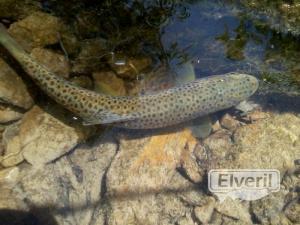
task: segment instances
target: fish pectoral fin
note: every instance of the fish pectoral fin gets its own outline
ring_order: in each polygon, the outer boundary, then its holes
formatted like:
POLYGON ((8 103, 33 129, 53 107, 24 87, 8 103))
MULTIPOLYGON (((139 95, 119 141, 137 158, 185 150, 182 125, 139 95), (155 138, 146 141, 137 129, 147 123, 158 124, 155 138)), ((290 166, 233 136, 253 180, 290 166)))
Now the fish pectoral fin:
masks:
POLYGON ((95 117, 91 118, 85 118, 83 121, 83 125, 90 125, 103 124, 107 124, 121 122, 127 121, 135 119, 136 118, 132 115, 121 115, 116 113, 110 112, 104 114, 102 113, 99 115, 95 115, 95 117))

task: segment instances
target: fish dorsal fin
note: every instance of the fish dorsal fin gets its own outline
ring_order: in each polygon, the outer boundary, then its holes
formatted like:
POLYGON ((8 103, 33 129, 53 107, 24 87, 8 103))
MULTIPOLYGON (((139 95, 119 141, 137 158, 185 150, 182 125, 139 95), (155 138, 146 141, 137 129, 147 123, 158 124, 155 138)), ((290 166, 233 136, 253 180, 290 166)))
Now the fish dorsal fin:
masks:
POLYGON ((127 115, 123 115, 113 112, 104 112, 106 113, 100 112, 102 113, 97 114, 91 118, 84 118, 83 121, 83 125, 90 125, 103 124, 107 124, 114 123, 123 122, 135 119, 136 117, 132 115, 128 114, 127 115))

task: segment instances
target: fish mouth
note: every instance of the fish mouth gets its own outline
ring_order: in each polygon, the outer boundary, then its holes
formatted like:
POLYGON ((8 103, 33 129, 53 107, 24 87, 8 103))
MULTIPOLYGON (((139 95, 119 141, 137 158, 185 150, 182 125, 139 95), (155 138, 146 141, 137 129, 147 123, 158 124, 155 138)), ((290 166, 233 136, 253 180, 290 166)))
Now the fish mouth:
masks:
POLYGON ((259 82, 257 78, 253 76, 249 75, 247 75, 249 79, 250 84, 252 87, 253 92, 251 93, 254 94, 256 92, 259 86, 259 82))
POLYGON ((244 75, 248 77, 246 78, 249 82, 252 89, 252 94, 254 94, 257 90, 259 86, 259 80, 255 77, 251 75, 244 75))

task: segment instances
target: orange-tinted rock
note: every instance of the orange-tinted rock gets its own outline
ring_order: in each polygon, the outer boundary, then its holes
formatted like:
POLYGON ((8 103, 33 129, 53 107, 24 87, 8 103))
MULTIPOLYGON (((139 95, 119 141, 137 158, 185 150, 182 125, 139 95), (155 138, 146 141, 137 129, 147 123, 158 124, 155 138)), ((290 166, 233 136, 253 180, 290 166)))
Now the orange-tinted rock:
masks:
POLYGON ((124 81, 116 76, 114 72, 110 71, 105 71, 107 72, 99 72, 93 73, 94 82, 95 86, 95 90, 101 93, 104 93, 109 95, 118 96, 122 96, 126 95, 126 91, 124 81))
POLYGON ((41 48, 34 48, 31 52, 31 56, 40 64, 45 66, 48 70, 52 72, 58 76, 61 76, 68 79, 70 71, 70 66, 68 60, 64 57, 66 56, 53 52, 53 51, 41 48))
POLYGON ((50 14, 42 12, 35 12, 29 16, 19 21, 12 24, 9 29, 9 32, 23 48, 29 51, 35 47, 43 47, 47 45, 55 44, 59 42, 59 33, 62 28, 63 24, 58 18, 53 16, 50 14))

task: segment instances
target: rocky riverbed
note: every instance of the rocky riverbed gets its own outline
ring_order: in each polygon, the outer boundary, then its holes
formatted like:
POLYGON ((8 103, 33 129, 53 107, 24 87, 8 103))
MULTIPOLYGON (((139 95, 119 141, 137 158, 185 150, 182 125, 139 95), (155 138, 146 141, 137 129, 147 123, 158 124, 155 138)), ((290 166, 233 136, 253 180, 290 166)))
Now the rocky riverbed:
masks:
MULTIPOLYGON (((175 128, 145 131, 130 131, 113 127, 95 126, 82 126, 80 120, 46 97, 6 53, 1 50, 0 69, 0 129, 1 133, 0 156, 0 224, 75 224, 164 224, 295 224, 300 223, 299 189, 300 185, 300 123, 299 96, 277 95, 261 92, 250 99, 257 104, 248 112, 242 113, 232 109, 216 114, 211 120, 211 134, 203 138, 196 138, 189 126, 182 125, 175 128), (225 169, 276 169, 280 171, 280 191, 255 201, 243 201, 227 198, 222 203, 216 195, 208 191, 207 175, 210 169, 225 169), (281 98, 291 105, 287 109, 279 103, 281 98)), ((114 95, 133 95, 141 92, 145 87, 139 75, 152 69, 153 59, 144 55, 134 57, 118 54, 104 58, 109 53, 107 40, 102 38, 78 39, 68 24, 60 18, 43 11, 39 5, 28 3, 21 6, 14 1, 0 2, 0 9, 12 9, 0 15, 15 21, 9 25, 9 33, 38 61, 54 72, 77 85, 93 90, 114 95)))

